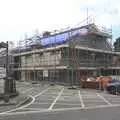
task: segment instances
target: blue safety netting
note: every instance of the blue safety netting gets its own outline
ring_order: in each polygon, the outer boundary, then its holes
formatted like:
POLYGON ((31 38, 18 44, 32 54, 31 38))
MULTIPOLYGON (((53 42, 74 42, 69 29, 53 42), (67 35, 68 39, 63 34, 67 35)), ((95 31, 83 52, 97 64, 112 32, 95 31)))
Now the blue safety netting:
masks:
MULTIPOLYGON (((84 28, 87 30, 89 29, 85 27, 80 27, 81 28, 77 28, 66 31, 52 35, 51 35, 47 37, 42 37, 42 38, 39 36, 38 36, 35 38, 33 39, 37 40, 38 44, 40 43, 42 46, 46 47, 51 45, 60 44, 66 43, 68 40, 72 40, 74 38, 72 37, 77 37, 85 35, 84 32, 84 28)), ((28 50, 28 51, 31 50, 31 45, 33 44, 34 45, 31 40, 30 42, 29 40, 29 44, 27 41, 28 46, 27 44, 27 48, 26 46, 20 46, 19 51, 20 52, 28 50)), ((28 39, 30 40, 31 39, 32 40, 33 38, 28 39)), ((37 44, 36 41, 35 43, 37 44)), ((15 51, 17 51, 16 49, 15 51)))
MULTIPOLYGON (((83 27, 79 28, 73 29, 67 31, 55 34, 56 35, 51 35, 47 37, 43 37, 41 38, 40 36, 36 36, 38 37, 34 39, 36 40, 37 39, 38 44, 40 42, 41 45, 45 47, 52 45, 58 44, 62 44, 67 42, 69 40, 73 39, 73 37, 77 37, 85 35, 84 32, 84 31, 83 27)), ((20 52, 22 52, 28 50, 28 51, 31 50, 31 45, 32 45, 31 41, 30 41, 28 46, 26 47, 27 46, 23 46, 19 47, 19 50, 19 52, 18 50, 18 49, 14 50, 14 52, 17 52, 15 53, 20 52)), ((88 30, 87 27, 86 30, 88 30)), ((33 39, 32 37, 31 39, 33 39)))
POLYGON ((71 30, 63 33, 61 33, 54 35, 44 38, 41 38, 41 44, 44 46, 48 45, 57 44, 63 43, 70 39, 72 37, 81 35, 80 34, 80 33, 79 29, 75 30, 71 30))

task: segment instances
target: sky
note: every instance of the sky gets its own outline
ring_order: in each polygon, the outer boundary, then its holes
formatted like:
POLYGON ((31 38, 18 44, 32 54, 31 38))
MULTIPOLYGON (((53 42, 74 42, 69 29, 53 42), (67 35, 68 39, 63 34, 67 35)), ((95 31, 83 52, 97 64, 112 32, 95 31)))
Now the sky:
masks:
POLYGON ((87 8, 88 10, 88 16, 93 16, 96 24, 104 26, 110 29, 112 25, 113 40, 120 36, 120 9, 119 4, 120 6, 120 1, 118 0, 0 0, 0 41, 12 41, 16 42, 20 40, 20 39, 24 39, 25 35, 29 37, 36 33, 37 32, 41 33, 44 31, 49 30, 47 31, 59 30, 63 28, 70 27, 68 26, 73 27, 78 24, 82 21, 87 17, 87 8))

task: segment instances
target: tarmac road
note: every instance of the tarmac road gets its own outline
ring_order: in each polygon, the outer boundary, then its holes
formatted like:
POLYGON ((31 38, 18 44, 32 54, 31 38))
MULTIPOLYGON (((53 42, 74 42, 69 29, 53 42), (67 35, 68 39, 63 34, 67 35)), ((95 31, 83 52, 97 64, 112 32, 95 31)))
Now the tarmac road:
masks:
POLYGON ((21 87, 19 84, 19 91, 21 88, 21 93, 22 91, 24 95, 31 95, 33 99, 31 102, 22 107, 15 110, 10 111, 2 113, 0 113, 0 120, 120 120, 120 96, 112 95, 105 93, 100 92, 96 90, 84 89, 78 89, 74 90, 72 89, 68 89, 67 87, 55 85, 55 86, 42 85, 40 84, 36 85, 32 85, 25 83, 21 83, 21 87), (28 89, 24 88, 27 87, 28 89))
POLYGON ((105 107, 106 108, 98 108, 90 109, 74 110, 63 111, 51 112, 39 113, 39 112, 27 114, 20 114, 10 115, 2 116, 1 115, 0 120, 120 120, 120 107, 113 107, 109 108, 105 107))

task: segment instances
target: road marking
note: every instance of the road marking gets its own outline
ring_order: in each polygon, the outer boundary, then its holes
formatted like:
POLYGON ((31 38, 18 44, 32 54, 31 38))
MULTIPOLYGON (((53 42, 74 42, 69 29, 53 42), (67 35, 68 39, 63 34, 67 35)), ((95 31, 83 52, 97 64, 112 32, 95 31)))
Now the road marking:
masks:
POLYGON ((34 110, 35 111, 46 110, 48 109, 43 108, 39 109, 41 108, 25 108, 22 110, 29 110, 33 111, 34 110))
POLYGON ((31 88, 25 91, 21 92, 22 94, 28 92, 32 90, 34 88, 31 88))
MULTIPOLYGON (((0 116, 7 116, 18 115, 22 115, 36 113, 47 113, 54 114, 54 112, 66 111, 75 110, 81 110, 84 108, 79 107, 76 107, 72 108, 67 108, 53 109, 52 110, 44 109, 45 110, 38 109, 38 112, 37 110, 29 111, 15 112, 3 114, 0 114, 0 116)), ((120 107, 120 104, 116 104, 111 106, 107 105, 103 105, 92 107, 86 107, 83 109, 88 110, 96 109, 105 108, 118 107, 120 107)))
MULTIPOLYGON (((71 103, 73 104, 68 103, 70 104, 66 103, 55 103, 58 105, 68 105, 73 106, 71 105, 75 106, 73 105, 78 106, 80 104, 75 104, 71 103)), ((36 105, 40 105, 49 104, 48 102, 36 103, 36 102, 32 104, 36 105)))
POLYGON ((61 91, 60 91, 58 95, 53 102, 48 109, 48 110, 52 110, 53 107, 59 98, 62 94, 64 90, 64 89, 63 87, 61 91))
POLYGON ((22 109, 29 106, 30 105, 34 103, 36 97, 40 96, 41 95, 49 89, 50 88, 48 88, 44 90, 38 94, 34 96, 29 95, 32 99, 33 100, 29 103, 25 105, 11 110, 3 112, 0 113, 0 115, 3 114, 4 114, 16 111, 20 109, 22 109))
POLYGON ((35 100, 36 99, 32 96, 30 96, 32 99, 33 100, 29 103, 25 105, 18 108, 17 108, 7 111, 0 113, 0 115, 3 114, 4 114, 16 111, 20 109, 22 109, 28 106, 34 102, 35 100))
POLYGON ((107 108, 116 107, 120 107, 120 104, 116 104, 111 106, 107 105, 102 105, 89 107, 81 108, 83 107, 75 107, 67 108, 63 108, 53 109, 52 112, 61 111, 75 110, 83 110, 81 109, 89 110, 103 108, 107 108))
POLYGON ((32 101, 29 103, 25 105, 18 108, 18 109, 22 109, 26 107, 27 107, 33 103, 34 103, 35 99, 33 96, 29 96, 32 97, 32 101))
POLYGON ((41 95, 47 91, 49 91, 47 90, 51 88, 49 86, 48 88, 44 90, 38 94, 33 97, 35 98, 41 95))
POLYGON ((110 106, 112 106, 112 104, 102 96, 98 93, 96 93, 98 97, 99 97, 106 103, 110 106))
POLYGON ((85 105, 83 101, 82 96, 80 91, 79 89, 78 93, 80 100, 82 108, 85 108, 85 105))
POLYGON ((51 112, 47 110, 47 109, 45 110, 41 110, 35 111, 37 110, 33 111, 26 111, 18 112, 6 113, 0 114, 0 116, 7 116, 16 115, 20 115, 25 114, 23 115, 27 114, 36 113, 40 113, 51 112))

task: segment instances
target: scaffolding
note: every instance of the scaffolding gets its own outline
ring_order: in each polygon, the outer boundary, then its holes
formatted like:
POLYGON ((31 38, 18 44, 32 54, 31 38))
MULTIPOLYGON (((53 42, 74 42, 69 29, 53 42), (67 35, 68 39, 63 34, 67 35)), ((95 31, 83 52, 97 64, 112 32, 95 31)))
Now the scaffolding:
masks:
MULTIPOLYGON (((94 23, 93 19, 89 18, 87 18, 87 22, 85 21, 81 22, 77 27, 73 28, 65 29, 62 31, 56 31, 50 32, 50 34, 46 36, 34 35, 35 36, 28 38, 26 35, 25 40, 20 40, 18 46, 18 48, 16 53, 17 54, 13 57, 16 58, 15 62, 17 74, 21 74, 21 76, 25 76, 22 78, 26 79, 34 81, 38 82, 47 80, 51 82, 56 82, 65 81, 66 78, 68 80, 71 85, 76 84, 82 84, 82 81, 84 81, 90 76, 89 69, 92 69, 96 67, 100 72, 102 61, 98 61, 96 58, 96 54, 98 53, 102 56, 107 57, 103 55, 109 54, 113 54, 111 50, 111 46, 108 42, 105 41, 107 37, 111 38, 110 30, 106 31, 102 26, 102 30, 94 24, 94 23), (93 31, 89 31, 88 27, 94 27, 93 31), (79 58, 82 54, 85 58, 79 58), (98 42, 102 39, 103 43, 98 42), (103 50, 100 48, 104 46, 103 50), (102 36, 104 37, 99 37, 102 36), (97 39, 98 41, 95 40, 97 39), (65 76, 64 74, 65 71, 65 76)), ((104 59, 103 62, 105 62, 106 61, 104 59)), ((104 65, 107 63, 104 63, 103 67, 104 65)))

